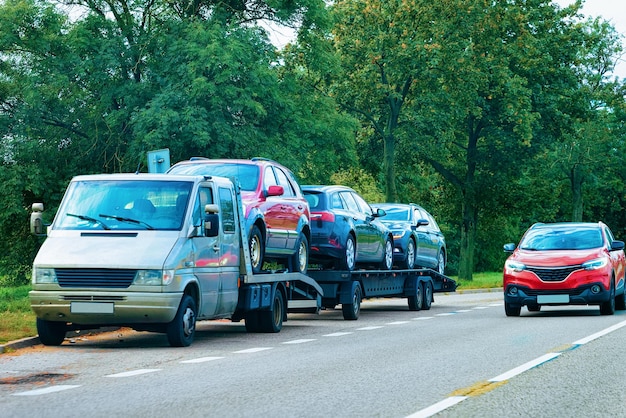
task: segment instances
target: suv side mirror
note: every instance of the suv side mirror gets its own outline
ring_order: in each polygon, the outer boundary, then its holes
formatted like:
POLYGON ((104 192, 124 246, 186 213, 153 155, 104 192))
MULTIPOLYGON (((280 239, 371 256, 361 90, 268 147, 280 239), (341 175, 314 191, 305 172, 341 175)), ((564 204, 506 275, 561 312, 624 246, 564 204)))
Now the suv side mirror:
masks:
POLYGON ((623 241, 615 240, 611 243, 611 251, 622 250, 624 249, 625 245, 625 244, 623 241))
POLYGON ((267 191, 267 196, 280 196, 284 194, 284 190, 283 186, 277 185, 272 185, 271 187, 270 185, 267 191))
POLYGON ((513 243, 508 243, 503 246, 504 250, 504 252, 511 253, 515 250, 516 245, 513 243))
POLYGON ((212 204, 206 204, 204 210, 205 214, 204 219, 204 224, 205 236, 210 237, 215 237, 219 235, 219 209, 218 205, 212 204))

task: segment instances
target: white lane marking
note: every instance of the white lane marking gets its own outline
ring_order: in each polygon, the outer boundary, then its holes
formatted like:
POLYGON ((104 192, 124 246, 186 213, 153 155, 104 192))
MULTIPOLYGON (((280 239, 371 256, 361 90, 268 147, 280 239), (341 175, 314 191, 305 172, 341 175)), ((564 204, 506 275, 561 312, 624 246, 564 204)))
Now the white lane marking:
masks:
POLYGON ((325 337, 337 337, 351 334, 354 332, 336 332, 334 333, 322 335, 325 337))
POLYGON ((425 320, 434 319, 434 317, 430 316, 432 317, 418 317, 412 319, 414 320, 425 320))
POLYGON ((491 307, 500 307, 504 304, 502 303, 494 303, 489 305, 491 307))
POLYGON ((400 325, 408 323, 410 321, 394 321, 396 322, 392 322, 385 324, 388 325, 400 325))
POLYGON ((490 382, 499 382, 507 380, 524 372, 528 370, 538 366, 559 356, 562 353, 558 352, 559 353, 549 353, 536 359, 530 361, 519 366, 504 373, 493 378, 488 380, 490 382))
POLYGON ((188 360, 180 361, 180 363, 187 364, 201 363, 211 361, 222 359, 225 357, 200 357, 202 358, 197 358, 188 360))
POLYGON ((471 312, 471 310, 467 309, 463 309, 465 310, 460 310, 454 311, 457 313, 462 313, 471 312))
POLYGON ((358 328, 355 330, 360 331, 366 331, 378 329, 383 328, 382 326, 367 326, 369 327, 358 328))
POLYGON ((594 340, 600 337, 616 330, 625 326, 626 326, 626 321, 623 321, 603 330, 597 333, 593 334, 589 336, 573 342, 573 345, 582 345, 594 340))
POLYGON ((14 394, 13 396, 33 396, 40 395, 57 392, 69 389, 80 387, 82 385, 56 385, 48 387, 14 394))
POLYGON ((145 374, 159 371, 162 369, 139 369, 137 370, 130 371, 126 372, 123 372, 115 374, 107 375, 105 377, 117 378, 124 377, 128 377, 145 374))
POLYGON ((243 354, 254 353, 272 349, 274 347, 256 347, 258 348, 253 348, 241 350, 233 352, 233 353, 238 354, 243 354))
POLYGON ((452 396, 441 401, 437 403, 408 416, 407 418, 424 418, 429 417, 446 409, 459 403, 467 398, 467 396, 452 396))
POLYGON ((490 308, 487 306, 479 306, 477 307, 471 308, 475 310, 481 310, 490 308))
POLYGON ((316 339, 299 339, 297 340, 288 341, 281 343, 284 344, 298 344, 305 343, 309 342, 316 341, 316 339))
POLYGON ((434 316, 450 316, 455 315, 456 312, 447 312, 449 313, 443 313, 437 314, 434 316))

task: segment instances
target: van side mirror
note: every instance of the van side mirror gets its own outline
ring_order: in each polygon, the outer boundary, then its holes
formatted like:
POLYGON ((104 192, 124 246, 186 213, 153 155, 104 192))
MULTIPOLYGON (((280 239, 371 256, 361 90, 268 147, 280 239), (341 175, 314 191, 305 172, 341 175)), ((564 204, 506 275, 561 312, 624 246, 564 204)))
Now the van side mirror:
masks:
POLYGON ((204 209, 205 209, 204 221, 205 237, 215 237, 219 235, 219 209, 218 205, 212 204, 207 204, 204 209))
POLYGON ((31 234, 38 236, 45 235, 44 229, 43 218, 43 213, 44 207, 43 203, 32 203, 32 211, 30 217, 30 228, 31 234))

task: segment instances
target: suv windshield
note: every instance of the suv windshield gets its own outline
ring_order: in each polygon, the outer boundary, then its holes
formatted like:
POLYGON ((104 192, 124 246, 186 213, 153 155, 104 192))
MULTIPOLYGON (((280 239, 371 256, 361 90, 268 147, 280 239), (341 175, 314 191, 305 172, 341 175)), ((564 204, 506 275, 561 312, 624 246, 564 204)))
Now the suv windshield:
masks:
POLYGON ((534 230, 529 230, 520 243, 520 248, 524 250, 538 251, 549 250, 582 250, 602 247, 603 243, 601 232, 599 228, 586 228, 582 229, 562 228, 548 229, 541 228, 534 230))
POLYGON ((251 164, 221 163, 205 163, 200 161, 193 164, 185 164, 173 166, 168 172, 168 174, 190 175, 209 175, 229 178, 234 182, 239 182, 242 190, 247 191, 256 191, 259 178, 259 166, 251 164))
POLYGON ((72 182, 54 221, 53 229, 74 230, 127 230, 131 229, 156 230, 181 230, 189 196, 193 183, 180 181, 157 182, 142 180, 86 180, 72 182))

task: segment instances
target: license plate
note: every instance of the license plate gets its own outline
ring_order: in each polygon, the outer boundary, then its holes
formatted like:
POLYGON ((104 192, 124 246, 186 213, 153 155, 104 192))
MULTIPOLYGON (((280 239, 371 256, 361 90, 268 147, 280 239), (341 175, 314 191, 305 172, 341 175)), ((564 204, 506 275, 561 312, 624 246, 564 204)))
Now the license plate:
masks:
POLYGON ((114 314, 114 303, 105 303, 83 302, 71 302, 70 309, 71 313, 80 314, 114 314))
POLYGON ((563 295, 538 295, 537 298, 537 303, 539 304, 560 303, 569 303, 569 295, 565 294, 561 294, 563 295))

